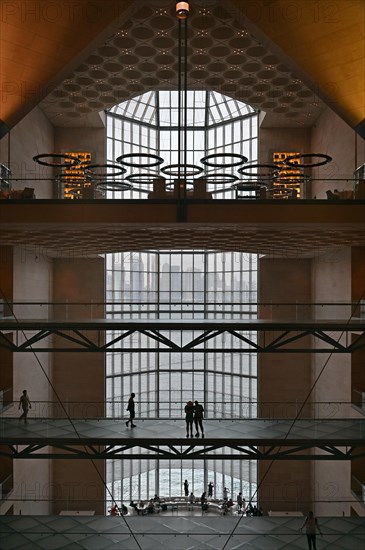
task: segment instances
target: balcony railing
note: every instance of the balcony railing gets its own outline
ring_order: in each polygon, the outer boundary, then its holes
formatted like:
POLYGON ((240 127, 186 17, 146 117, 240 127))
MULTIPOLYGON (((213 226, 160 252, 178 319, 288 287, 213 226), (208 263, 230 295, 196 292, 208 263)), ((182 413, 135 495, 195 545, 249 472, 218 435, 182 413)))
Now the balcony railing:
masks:
MULTIPOLYGON (((204 418, 209 419, 228 419, 233 420, 262 418, 263 419, 292 419, 296 418, 305 419, 320 419, 347 418, 351 417, 352 402, 309 402, 304 404, 300 401, 284 402, 228 401, 204 402, 203 397, 198 400, 204 406, 204 418)), ((83 419, 96 418, 110 418, 119 419, 128 417, 126 410, 127 401, 106 399, 106 401, 66 401, 62 403, 54 401, 31 401, 32 407, 29 411, 28 418, 34 418, 38 419, 67 417, 83 419)), ((185 419, 184 407, 187 401, 158 401, 143 399, 135 399, 136 417, 142 419, 185 419)), ((10 418, 19 416, 18 402, 14 402, 10 407, 0 413, 0 417, 10 418)))
POLYGON ((365 413, 365 391, 358 390, 353 388, 352 391, 352 404, 359 409, 364 413, 365 413))
POLYGON ((358 478, 353 475, 351 477, 351 490, 353 494, 357 497, 359 501, 365 504, 365 482, 361 482, 358 478))
POLYGON ((13 388, 8 388, 4 389, 0 389, 0 413, 1 413, 7 409, 12 406, 13 398, 13 388))
POLYGON ((189 299, 176 301, 164 300, 159 294, 159 303, 147 298, 152 294, 143 291, 126 293, 126 299, 122 301, 90 302, 74 302, 0 301, 0 318, 66 320, 85 320, 99 318, 106 316, 111 319, 139 319, 174 319, 185 318, 230 319, 234 320, 256 318, 268 320, 275 319, 300 320, 347 319, 352 318, 361 319, 365 318, 365 308, 363 302, 290 302, 286 303, 264 302, 251 302, 249 298, 245 302, 229 300, 229 295, 234 293, 229 291, 214 293, 223 295, 221 299, 204 300, 200 297, 201 291, 190 292, 189 299))
POLYGON ((14 486, 13 474, 9 474, 4 480, 0 482, 0 501, 7 499, 9 497, 13 490, 14 486))

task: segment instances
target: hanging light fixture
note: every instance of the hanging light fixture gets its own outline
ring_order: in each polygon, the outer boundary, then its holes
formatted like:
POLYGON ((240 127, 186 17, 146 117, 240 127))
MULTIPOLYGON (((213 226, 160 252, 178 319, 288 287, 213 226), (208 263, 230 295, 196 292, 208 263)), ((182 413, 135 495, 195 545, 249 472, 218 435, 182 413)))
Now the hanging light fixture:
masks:
POLYGON ((184 203, 187 195, 187 185, 194 184, 199 179, 205 189, 206 183, 215 184, 232 184, 238 180, 238 176, 220 172, 226 168, 235 168, 244 164, 248 159, 243 155, 235 153, 223 153, 207 155, 200 160, 201 165, 188 164, 188 21, 190 10, 190 3, 185 1, 178 1, 175 5, 175 14, 178 21, 178 79, 177 86, 178 90, 177 137, 177 153, 178 163, 162 166, 165 160, 157 155, 144 153, 135 153, 122 155, 115 160, 122 165, 137 168, 155 169, 155 173, 131 174, 125 178, 131 183, 159 184, 163 181, 166 189, 173 187, 179 202, 178 218, 183 221, 185 217, 184 213, 185 207, 184 203), (173 179, 168 184, 166 176, 173 179))
POLYGON ((176 2, 176 15, 178 19, 184 20, 188 18, 190 7, 188 2, 179 1, 181 2, 176 2))

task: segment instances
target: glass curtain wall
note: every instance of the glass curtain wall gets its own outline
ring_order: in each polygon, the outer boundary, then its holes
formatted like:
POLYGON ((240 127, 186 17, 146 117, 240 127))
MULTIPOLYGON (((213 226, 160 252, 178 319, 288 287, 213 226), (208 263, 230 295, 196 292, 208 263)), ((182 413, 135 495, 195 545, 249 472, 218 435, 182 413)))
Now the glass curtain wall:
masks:
MULTIPOLYGON (((131 353, 109 352, 106 357, 107 395, 107 414, 112 417, 124 418, 127 399, 132 391, 136 394, 137 417, 182 420, 175 424, 185 437, 184 407, 187 401, 198 399, 203 405, 207 419, 252 417, 256 416, 257 380, 256 355, 247 351, 247 345, 229 335, 224 335, 200 345, 197 351, 183 353, 163 352, 159 343, 138 333, 123 340, 126 347, 136 349, 131 353), (215 353, 214 346, 234 351, 215 353)), ((107 315, 111 318, 210 319, 254 318, 256 314, 257 288, 257 258, 253 254, 199 250, 134 250, 106 256, 107 315)), ((157 493, 163 496, 180 496, 183 492, 183 481, 188 478, 192 492, 197 495, 205 490, 208 482, 213 481, 215 497, 221 497, 224 486, 228 487, 233 497, 241 490, 247 500, 256 490, 256 462, 244 460, 221 461, 211 457, 207 460, 152 460, 147 455, 144 460, 107 460, 107 484, 117 502, 149 498, 157 493)), ((170 164, 177 163, 176 138, 177 95, 173 92, 151 92, 138 98, 116 106, 107 117, 108 161, 114 161, 121 153, 150 152, 161 155, 170 164)), ((191 135, 188 162, 193 163, 205 155, 224 151, 240 153, 257 162, 257 115, 250 107, 220 95, 206 92, 191 92, 198 102, 190 115, 191 135)), ((182 344, 199 335, 191 331, 165 331, 167 338, 182 344)), ((133 197, 134 190, 121 193, 125 197, 133 197)), ((252 340, 255 335, 247 334, 252 340)))

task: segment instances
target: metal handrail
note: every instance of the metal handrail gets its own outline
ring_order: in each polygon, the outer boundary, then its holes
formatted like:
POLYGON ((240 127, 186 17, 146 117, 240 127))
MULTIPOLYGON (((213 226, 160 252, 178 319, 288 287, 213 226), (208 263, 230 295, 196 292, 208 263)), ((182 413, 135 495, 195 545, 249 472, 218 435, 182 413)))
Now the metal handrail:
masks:
POLYGON ((4 480, 0 481, 0 500, 6 500, 13 490, 14 486, 13 474, 9 474, 4 480))
MULTIPOLYGON (((206 420, 228 419, 233 420, 268 419, 291 419, 296 417, 300 410, 300 419, 308 418, 313 419, 349 418, 353 403, 348 401, 320 402, 308 402, 303 409, 301 401, 284 402, 280 401, 267 402, 247 401, 223 401, 208 403, 200 400, 204 408, 204 415, 206 420)), ((126 407, 127 400, 114 400, 110 398, 103 401, 63 401, 62 404, 56 401, 36 400, 31 400, 32 407, 27 415, 31 418, 59 418, 68 415, 73 418, 87 419, 94 418, 106 418, 118 420, 127 416, 126 407)), ((155 401, 135 400, 137 418, 143 419, 183 419, 186 401, 155 401)), ((13 402, 13 406, 0 413, 0 417, 9 418, 19 415, 18 408, 18 402, 13 402)))

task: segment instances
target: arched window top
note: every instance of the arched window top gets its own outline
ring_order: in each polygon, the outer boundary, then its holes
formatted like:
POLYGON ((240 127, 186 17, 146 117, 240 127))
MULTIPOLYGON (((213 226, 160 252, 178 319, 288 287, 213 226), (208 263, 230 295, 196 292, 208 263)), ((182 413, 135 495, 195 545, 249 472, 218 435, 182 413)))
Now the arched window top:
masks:
MULTIPOLYGON (((242 118, 258 112, 249 105, 214 91, 193 90, 187 92, 187 126, 206 127, 242 118)), ((158 127, 172 127, 178 125, 179 102, 179 95, 177 91, 150 91, 134 98, 123 102, 109 109, 110 113, 158 127)))

